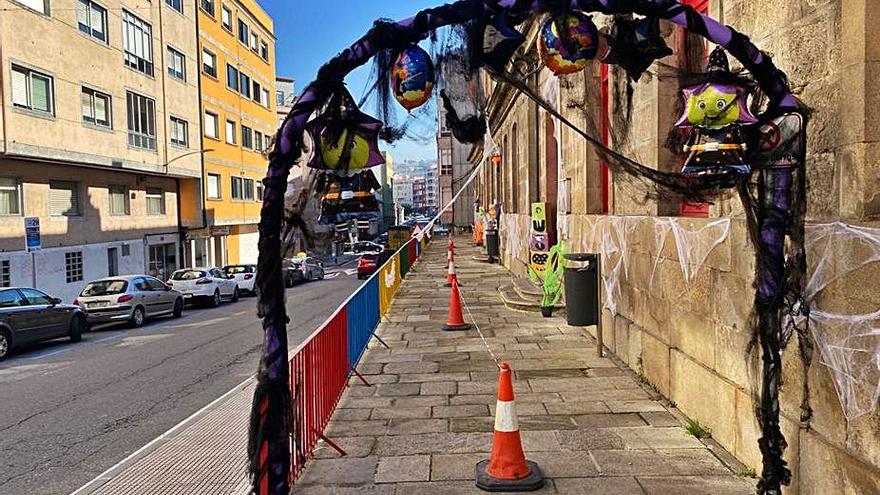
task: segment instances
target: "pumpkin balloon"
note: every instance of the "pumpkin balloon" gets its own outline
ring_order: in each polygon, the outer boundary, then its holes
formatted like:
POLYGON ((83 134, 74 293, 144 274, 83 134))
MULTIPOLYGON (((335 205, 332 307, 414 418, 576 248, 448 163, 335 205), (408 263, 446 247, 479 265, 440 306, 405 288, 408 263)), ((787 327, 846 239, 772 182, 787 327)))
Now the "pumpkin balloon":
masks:
POLYGON ((584 69, 589 61, 596 55, 598 48, 598 31, 590 17, 579 12, 570 11, 565 13, 551 16, 546 20, 541 29, 538 47, 543 63, 557 76, 579 72, 584 69))
POLYGON ((406 109, 410 111, 422 105, 429 99, 434 86, 435 78, 435 69, 428 53, 417 45, 413 45, 401 52, 391 69, 392 73, 390 78, 392 93, 399 103, 406 109))

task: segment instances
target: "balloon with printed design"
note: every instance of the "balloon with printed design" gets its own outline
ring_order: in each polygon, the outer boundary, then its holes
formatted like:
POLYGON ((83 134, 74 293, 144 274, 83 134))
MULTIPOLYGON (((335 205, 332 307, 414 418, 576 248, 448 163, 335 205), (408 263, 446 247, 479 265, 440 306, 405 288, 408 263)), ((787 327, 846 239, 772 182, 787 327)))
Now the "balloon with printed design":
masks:
POLYGON ((544 22, 538 40, 538 47, 543 63, 557 76, 579 72, 584 69, 589 61, 596 55, 598 48, 598 30, 590 17, 579 12, 570 11, 565 13, 551 16, 544 22))
POLYGON ((407 111, 411 111, 427 102, 431 95, 435 82, 435 69, 428 52, 416 45, 412 45, 400 53, 391 69, 391 89, 395 98, 407 111))

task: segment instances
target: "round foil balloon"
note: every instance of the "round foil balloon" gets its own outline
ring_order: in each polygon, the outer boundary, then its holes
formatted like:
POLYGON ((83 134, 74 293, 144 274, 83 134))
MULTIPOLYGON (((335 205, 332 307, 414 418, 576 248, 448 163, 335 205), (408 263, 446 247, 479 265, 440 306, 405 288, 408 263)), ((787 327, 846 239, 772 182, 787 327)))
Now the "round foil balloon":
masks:
MULTIPOLYGON (((323 161, 329 168, 334 169, 339 168, 343 158, 343 153, 349 141, 350 131, 346 128, 335 142, 332 138, 328 139, 322 138, 319 144, 319 148, 323 161)), ((360 170, 367 167, 370 157, 371 148, 369 142, 363 137, 355 133, 351 141, 348 160, 344 168, 348 170, 360 170)))
POLYGON ((392 67, 391 82, 391 88, 394 96, 403 107, 410 111, 422 105, 429 99, 434 86, 435 76, 435 69, 428 53, 417 45, 413 45, 401 53, 392 67))
POLYGON ((596 55, 598 48, 598 31, 590 17, 578 12, 571 11, 565 13, 549 17, 542 26, 539 38, 539 52, 545 65, 557 76, 574 73, 583 70, 590 59, 596 55))

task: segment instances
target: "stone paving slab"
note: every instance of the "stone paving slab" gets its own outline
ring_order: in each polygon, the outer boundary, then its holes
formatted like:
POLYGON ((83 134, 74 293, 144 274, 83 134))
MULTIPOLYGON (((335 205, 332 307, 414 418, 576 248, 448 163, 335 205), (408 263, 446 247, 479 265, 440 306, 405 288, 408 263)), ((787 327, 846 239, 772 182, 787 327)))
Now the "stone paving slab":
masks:
POLYGON ((720 459, 733 459, 729 454, 716 456, 717 446, 711 448, 685 431, 680 413, 668 409, 659 394, 643 386, 634 374, 610 358, 596 357, 594 341, 584 329, 568 326, 561 317, 543 318, 538 314, 511 310, 501 304, 495 289, 510 281, 510 275, 503 267, 475 262, 476 248, 456 245, 457 271, 463 283, 461 294, 486 339, 486 343, 475 330, 447 333, 439 329, 446 320, 449 289, 445 287, 445 242, 434 242, 408 277, 377 332, 390 346, 390 350, 372 343, 358 369, 369 370, 370 387, 352 379, 327 432, 349 454, 343 458, 330 448, 320 448, 295 486, 295 494, 451 495, 484 493, 474 487, 474 466, 491 452, 497 387, 497 368, 485 345, 513 367, 521 438, 528 458, 540 464, 547 477, 547 485, 538 492, 579 495, 664 495, 679 494, 746 495, 754 492, 754 480, 737 476, 720 459))

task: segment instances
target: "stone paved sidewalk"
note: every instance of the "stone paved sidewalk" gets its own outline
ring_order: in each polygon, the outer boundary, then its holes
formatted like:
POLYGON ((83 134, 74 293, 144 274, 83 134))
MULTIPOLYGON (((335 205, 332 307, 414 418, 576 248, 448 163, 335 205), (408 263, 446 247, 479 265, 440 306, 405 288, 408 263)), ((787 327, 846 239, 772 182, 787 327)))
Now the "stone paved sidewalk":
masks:
MULTIPOLYGON (((495 353, 513 367, 520 427, 527 457, 539 463, 548 479, 541 493, 580 494, 746 495, 754 492, 754 480, 735 475, 736 461, 711 441, 704 443, 684 431, 682 416, 613 359, 597 357, 594 340, 582 329, 567 326, 563 318, 543 319, 539 314, 511 311, 500 303, 496 288, 510 279, 504 268, 472 261, 477 249, 464 246, 468 238, 458 237, 456 265, 462 285, 462 295, 495 353)), ((435 242, 407 278, 378 333, 392 349, 372 346, 358 368, 373 385, 368 387, 353 379, 326 434, 348 452, 341 458, 331 447, 322 444, 295 486, 294 493, 307 494, 410 495, 444 495, 484 493, 474 487, 474 465, 491 451, 497 370, 477 332, 444 332, 439 328, 446 320, 449 289, 442 287, 445 275, 445 242, 435 242)))

